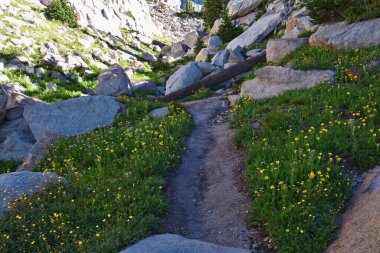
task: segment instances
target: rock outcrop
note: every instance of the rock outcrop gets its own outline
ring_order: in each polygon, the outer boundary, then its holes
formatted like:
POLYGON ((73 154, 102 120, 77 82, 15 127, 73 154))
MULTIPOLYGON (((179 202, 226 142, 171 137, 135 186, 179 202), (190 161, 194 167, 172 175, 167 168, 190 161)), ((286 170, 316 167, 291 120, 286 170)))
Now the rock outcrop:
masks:
POLYGON ((304 16, 300 17, 295 17, 291 18, 286 22, 286 26, 285 33, 283 37, 284 38, 298 38, 299 35, 303 32, 310 31, 314 31, 316 30, 318 26, 313 24, 311 20, 310 16, 304 16))
POLYGON ((256 22, 247 30, 242 34, 234 39, 228 44, 227 48, 231 50, 235 49, 239 46, 245 48, 253 44, 257 44, 261 42, 268 35, 283 21, 282 13, 272 13, 274 14, 269 14, 262 17, 256 22))
POLYGON ((242 17, 246 15, 257 8, 258 7, 265 1, 263 0, 230 0, 228 3, 227 8, 229 16, 233 19, 237 17, 242 17))
POLYGON ((272 39, 268 41, 266 49, 267 61, 272 62, 277 62, 281 61, 284 57, 292 52, 298 48, 308 43, 308 38, 296 38, 294 39, 272 39))
POLYGON ((6 136, 6 138, 4 142, 0 144, 0 160, 7 160, 20 161, 26 159, 35 142, 34 138, 27 134, 22 131, 16 131, 6 136))
POLYGON ((69 1, 77 14, 79 24, 84 27, 91 27, 96 30, 111 34, 122 38, 121 29, 125 28, 128 30, 138 31, 143 34, 150 36, 157 33, 157 28, 150 15, 148 3, 144 0, 115 0, 111 1, 95 0, 69 0, 69 1))
POLYGON ((65 101, 51 104, 37 104, 37 105, 25 108, 24 117, 37 141, 42 140, 46 135, 55 134, 62 136, 69 136, 83 134, 101 127, 108 126, 113 123, 115 117, 120 107, 114 98, 106 96, 95 96, 91 97, 83 97, 70 99, 65 101))
POLYGON ((179 90, 188 86, 201 79, 202 79, 203 75, 202 71, 199 68, 196 63, 190 63, 182 67, 171 76, 168 80, 166 86, 166 90, 165 95, 169 94, 175 91, 179 90))
POLYGON ((334 72, 329 70, 325 71, 321 70, 314 70, 306 71, 296 70, 285 67, 270 66, 259 69, 255 72, 256 78, 252 80, 245 81, 242 85, 241 90, 241 96, 255 99, 259 99, 277 96, 288 90, 308 89, 325 81, 333 83, 334 81, 334 72))
POLYGON ((97 95, 115 96, 129 94, 131 93, 131 82, 129 78, 122 67, 117 65, 115 65, 110 68, 102 72, 98 77, 98 81, 95 93, 97 95))
POLYGON ((347 50, 355 48, 360 48, 376 46, 380 45, 380 18, 378 18, 357 23, 349 24, 342 22, 331 25, 328 25, 319 27, 318 31, 311 36, 309 42, 311 46, 318 47, 323 47, 335 49, 343 49, 347 50))
POLYGON ((380 224, 380 167, 378 167, 369 171, 362 176, 363 181, 353 189, 353 197, 350 205, 342 216, 341 228, 338 234, 338 238, 332 243, 326 251, 326 253, 367 252, 379 252, 380 238, 379 234, 380 224))

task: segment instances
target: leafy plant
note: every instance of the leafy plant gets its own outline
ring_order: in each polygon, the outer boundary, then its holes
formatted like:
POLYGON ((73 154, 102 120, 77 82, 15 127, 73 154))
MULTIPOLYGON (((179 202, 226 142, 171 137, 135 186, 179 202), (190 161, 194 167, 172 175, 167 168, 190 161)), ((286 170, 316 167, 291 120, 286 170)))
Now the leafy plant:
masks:
POLYGON ((67 1, 68 0, 53 0, 53 1, 45 10, 45 15, 47 19, 52 20, 58 20, 69 25, 71 27, 77 27, 78 25, 76 14, 67 1))
POLYGON ((194 54, 197 55, 198 55, 198 54, 205 46, 202 40, 198 37, 197 40, 194 50, 194 54))
POLYGON ((205 0, 205 1, 202 8, 203 18, 207 27, 212 27, 215 21, 216 20, 221 17, 221 14, 224 9, 225 9, 225 5, 224 0, 205 0))

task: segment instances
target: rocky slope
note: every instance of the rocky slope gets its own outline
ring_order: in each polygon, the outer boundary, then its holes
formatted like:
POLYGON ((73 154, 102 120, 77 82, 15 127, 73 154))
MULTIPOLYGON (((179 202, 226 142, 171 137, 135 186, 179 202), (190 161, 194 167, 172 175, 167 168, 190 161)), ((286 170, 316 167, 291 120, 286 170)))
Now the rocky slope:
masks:
POLYGON ((83 27, 90 27, 112 35, 122 37, 121 30, 126 29, 130 31, 137 31, 144 35, 151 36, 155 34, 159 35, 161 31, 157 29, 150 15, 148 3, 144 0, 113 0, 105 2, 104 0, 71 0, 69 1, 77 14, 79 24, 83 27))

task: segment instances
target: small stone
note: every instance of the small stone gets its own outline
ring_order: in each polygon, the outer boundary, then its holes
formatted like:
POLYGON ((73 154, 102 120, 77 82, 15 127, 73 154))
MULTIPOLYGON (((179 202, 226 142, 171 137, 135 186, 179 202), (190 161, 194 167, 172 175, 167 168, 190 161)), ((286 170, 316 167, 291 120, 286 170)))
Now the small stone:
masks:
POLYGON ((58 87, 56 83, 49 83, 48 86, 47 86, 50 91, 57 91, 58 89, 58 87))
POLYGON ((159 108, 152 111, 148 113, 148 116, 156 118, 162 117, 168 115, 170 112, 168 107, 162 107, 164 108, 159 108))
POLYGON ((157 60, 155 56, 149 53, 145 53, 141 56, 142 58, 143 59, 149 62, 153 63, 157 62, 157 60))

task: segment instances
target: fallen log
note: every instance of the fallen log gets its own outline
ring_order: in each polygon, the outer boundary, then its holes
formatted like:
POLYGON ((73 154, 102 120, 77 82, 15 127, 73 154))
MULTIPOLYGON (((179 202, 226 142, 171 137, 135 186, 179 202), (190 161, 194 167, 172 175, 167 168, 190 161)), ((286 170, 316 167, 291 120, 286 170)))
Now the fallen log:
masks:
POLYGON ((197 90, 203 87, 208 88, 218 85, 233 78, 234 77, 246 72, 251 71, 254 66, 260 63, 266 62, 266 54, 265 52, 259 55, 248 59, 242 62, 232 66, 216 74, 198 81, 191 85, 187 87, 171 93, 162 97, 154 98, 154 100, 167 102, 181 99, 187 96, 191 95, 197 90))

